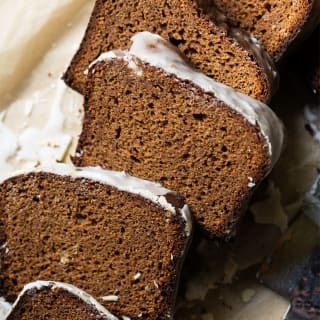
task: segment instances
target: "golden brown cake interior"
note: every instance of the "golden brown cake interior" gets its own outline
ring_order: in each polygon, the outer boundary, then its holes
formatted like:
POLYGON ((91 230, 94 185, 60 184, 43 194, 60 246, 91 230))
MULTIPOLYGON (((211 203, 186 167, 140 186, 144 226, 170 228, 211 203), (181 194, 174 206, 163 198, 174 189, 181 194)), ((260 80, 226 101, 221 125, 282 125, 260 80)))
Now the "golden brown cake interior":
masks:
POLYGON ((1 263, 0 267, 1 295, 11 301, 15 299, 25 284, 37 280, 51 280, 69 283, 87 292, 110 311, 116 315, 126 315, 132 319, 164 319, 166 314, 171 314, 174 305, 178 276, 183 253, 186 248, 187 241, 184 230, 185 224, 181 215, 175 215, 142 198, 110 187, 104 184, 85 179, 77 179, 46 173, 33 173, 9 179, 0 186, 0 208, 1 234, 5 235, 4 242, 0 243, 1 263), (102 297, 112 295, 119 297, 117 301, 109 302, 102 297))
POLYGON ((74 163, 79 166, 98 165, 115 170, 123 170, 135 176, 160 182, 169 189, 176 190, 184 196, 193 211, 195 220, 209 236, 227 236, 232 232, 252 193, 252 188, 247 187, 250 180, 258 184, 264 176, 270 160, 266 143, 259 130, 238 113, 219 100, 190 83, 178 80, 175 76, 169 75, 154 67, 140 63, 142 71, 138 76, 132 69, 127 67, 127 62, 119 59, 114 59, 106 62, 100 62, 94 66, 94 72, 90 72, 84 106, 85 110, 83 129, 80 137, 76 155, 73 159, 74 163))
POLYGON ((143 1, 139 0, 119 1, 106 1, 98 0, 97 2, 84 38, 78 51, 73 59, 69 68, 64 76, 66 83, 83 94, 84 92, 86 78, 84 71, 88 68, 89 64, 103 52, 113 49, 125 49, 129 47, 131 36, 141 31, 150 31, 168 39, 184 53, 196 67, 209 76, 246 94, 260 100, 265 101, 270 97, 272 89, 272 81, 269 77, 269 70, 263 67, 261 62, 248 45, 244 47, 240 45, 228 34, 229 30, 225 27, 219 27, 206 17, 197 6, 197 2, 190 0, 143 1))

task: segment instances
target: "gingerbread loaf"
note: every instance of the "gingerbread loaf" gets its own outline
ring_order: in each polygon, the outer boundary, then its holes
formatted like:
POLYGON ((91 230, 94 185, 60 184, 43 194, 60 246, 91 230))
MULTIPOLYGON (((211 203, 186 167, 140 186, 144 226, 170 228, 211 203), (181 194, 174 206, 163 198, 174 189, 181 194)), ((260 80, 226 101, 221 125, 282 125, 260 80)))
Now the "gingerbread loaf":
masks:
POLYGON ((239 27, 254 35, 261 43, 272 58, 278 63, 285 54, 290 48, 295 47, 301 40, 309 35, 316 26, 320 18, 320 0, 299 0, 295 1, 287 0, 276 0, 272 1, 268 0, 253 1, 249 0, 206 0, 207 5, 211 2, 211 6, 217 8, 223 12, 233 24, 234 26, 239 27))
POLYGON ((131 36, 138 32, 147 31, 160 35, 176 46, 184 53, 194 66, 209 76, 259 100, 265 101, 269 99, 276 87, 276 73, 272 61, 252 37, 245 33, 228 27, 220 13, 210 16, 205 14, 199 1, 191 0, 180 0, 156 1, 152 0, 127 1, 97 0, 83 40, 68 69, 64 75, 64 79, 67 84, 81 93, 84 93, 86 78, 84 72, 88 67, 101 53, 114 49, 129 49, 131 36))
POLYGON ((133 37, 133 44, 130 51, 114 51, 103 54, 90 68, 85 96, 83 127, 73 161, 77 166, 97 165, 114 170, 123 170, 135 176, 156 181, 171 189, 176 190, 184 196, 191 207, 198 226, 210 237, 227 237, 231 235, 255 188, 266 175, 279 157, 283 138, 282 124, 271 109, 262 103, 237 92, 231 88, 216 82, 188 66, 176 48, 159 36, 143 31, 133 37))
POLYGON ((1 236, 0 249, 0 295, 10 302, 14 301, 25 284, 37 280, 49 280, 70 283, 91 295, 108 310, 117 316, 126 316, 132 319, 163 319, 172 316, 181 265, 190 240, 191 226, 189 210, 179 195, 166 189, 155 183, 131 177, 122 172, 105 171, 100 168, 77 168, 61 164, 52 169, 22 174, 8 179, 0 185, 0 231, 1 236))
POLYGON ((119 320, 111 314, 91 296, 79 289, 69 284, 51 281, 37 281, 27 284, 24 288, 13 305, 11 312, 5 317, 5 320, 40 320, 42 319, 49 320, 119 320))

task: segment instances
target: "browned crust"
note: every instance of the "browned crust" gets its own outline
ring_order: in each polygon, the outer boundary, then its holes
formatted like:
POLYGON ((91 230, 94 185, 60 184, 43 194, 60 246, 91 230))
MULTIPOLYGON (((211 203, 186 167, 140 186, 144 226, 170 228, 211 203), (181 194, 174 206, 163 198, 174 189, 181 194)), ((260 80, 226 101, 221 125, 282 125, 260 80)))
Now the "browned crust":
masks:
MULTIPOLYGON (((251 65, 252 68, 255 69, 257 82, 261 88, 259 93, 252 93, 252 96, 263 101, 268 101, 276 88, 274 86, 274 80, 268 75, 268 71, 262 63, 248 46, 243 47, 243 44, 230 37, 224 28, 221 28, 214 24, 197 6, 195 0, 187 0, 185 5, 196 10, 201 23, 205 24, 212 34, 223 34, 225 38, 231 43, 230 48, 235 47, 241 53, 246 64, 251 65)), ((80 66, 85 62, 82 60, 86 51, 92 44, 90 40, 97 32, 99 23, 104 25, 104 2, 101 0, 97 0, 96 4, 84 37, 79 49, 73 58, 69 67, 63 77, 64 80, 69 86, 83 94, 85 89, 85 75, 83 75, 82 79, 77 79, 76 72, 80 75, 83 71, 79 71, 80 66)), ((98 41, 94 45, 92 57, 88 63, 85 63, 86 67, 92 61, 100 54, 102 53, 102 37, 100 37, 98 41)), ((248 88, 244 88, 246 84, 243 83, 239 84, 237 89, 244 92, 249 95, 248 88)), ((112 48, 115 49, 122 49, 127 46, 127 44, 121 48, 112 48)), ((181 47, 186 53, 188 49, 181 47)), ((221 77, 220 81, 224 82, 224 78, 221 77)))

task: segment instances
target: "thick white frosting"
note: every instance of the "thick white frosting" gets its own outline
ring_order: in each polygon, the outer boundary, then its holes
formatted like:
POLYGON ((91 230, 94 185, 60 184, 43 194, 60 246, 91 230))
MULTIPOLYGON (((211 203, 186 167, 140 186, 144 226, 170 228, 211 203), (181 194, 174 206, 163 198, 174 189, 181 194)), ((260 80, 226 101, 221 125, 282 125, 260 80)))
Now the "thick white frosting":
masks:
MULTIPOLYGON (((50 281, 43 281, 39 280, 25 285, 23 289, 12 306, 13 309, 18 303, 23 295, 28 291, 34 289, 40 289, 44 287, 49 287, 50 285, 53 289, 57 288, 62 289, 71 293, 79 298, 87 304, 94 306, 100 314, 106 316, 108 320, 118 320, 118 318, 113 315, 100 304, 90 295, 82 290, 72 285, 60 282, 50 281)), ((4 318, 4 320, 8 317, 11 311, 11 309, 8 314, 4 318)))
MULTIPOLYGON (((73 178, 85 178, 100 182, 101 183, 107 184, 120 190, 141 196, 146 199, 149 200, 176 215, 176 210, 169 201, 168 202, 165 196, 170 193, 174 193, 171 190, 164 188, 161 184, 134 177, 124 172, 106 170, 99 167, 76 167, 70 164, 57 163, 55 164, 51 164, 49 167, 41 166, 31 169, 29 172, 46 172, 65 176, 69 176, 73 178)), ((192 229, 192 223, 191 214, 188 206, 185 204, 183 207, 178 209, 178 213, 182 216, 185 221, 185 230, 186 236, 190 236, 192 229)), ((17 171, 9 176, 15 176, 21 174, 25 174, 29 171, 24 170, 22 171, 17 171)))
POLYGON ((192 82, 208 93, 214 94, 218 99, 222 101, 245 117, 251 124, 258 127, 265 139, 268 146, 271 162, 270 170, 279 158, 282 150, 284 139, 284 132, 283 125, 276 115, 268 106, 263 103, 236 91, 232 88, 217 82, 189 66, 184 59, 179 51, 172 45, 161 37, 149 32, 140 32, 132 37, 132 45, 129 51, 123 51, 115 50, 101 54, 90 66, 93 73, 95 64, 100 61, 104 61, 116 58, 120 58, 128 61, 128 65, 140 75, 142 71, 136 63, 136 57, 144 62, 156 67, 163 69, 166 73, 173 74, 183 80, 188 80, 192 82))

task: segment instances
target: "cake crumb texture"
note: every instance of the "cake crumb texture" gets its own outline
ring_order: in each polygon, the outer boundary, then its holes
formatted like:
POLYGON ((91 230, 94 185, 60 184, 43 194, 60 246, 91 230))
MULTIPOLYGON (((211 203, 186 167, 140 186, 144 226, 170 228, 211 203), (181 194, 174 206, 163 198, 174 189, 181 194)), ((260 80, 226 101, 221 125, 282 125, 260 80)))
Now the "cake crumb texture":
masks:
POLYGON ((167 314, 172 315, 179 272, 188 240, 185 234, 185 222, 180 214, 174 214, 139 196, 123 192, 104 184, 82 178, 73 179, 67 176, 61 176, 49 173, 31 173, 7 179, 0 187, 0 209, 1 259, 0 270, 1 294, 9 301, 13 302, 25 284, 37 280, 50 280, 69 283, 87 292, 106 308, 116 315, 126 315, 133 319, 164 319, 167 314), (103 297, 111 295, 118 297, 117 301, 106 302, 103 297), (135 280, 138 271, 142 276, 135 280))

